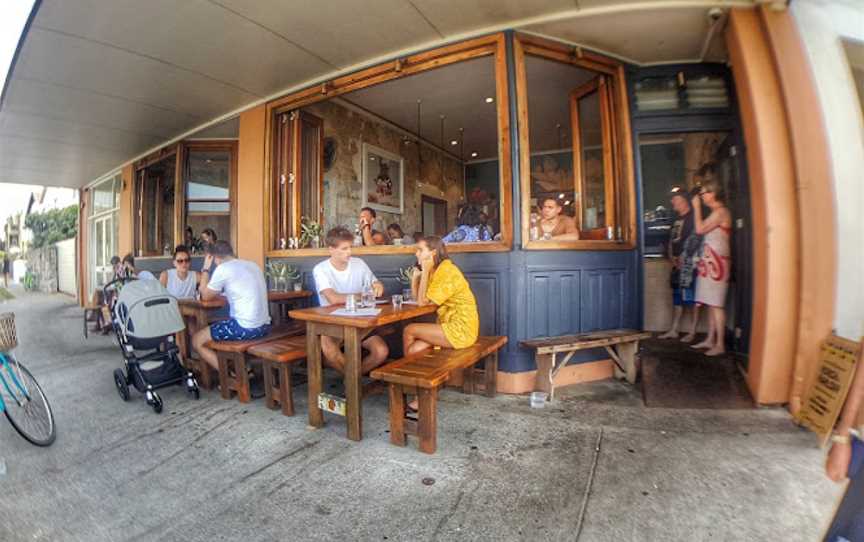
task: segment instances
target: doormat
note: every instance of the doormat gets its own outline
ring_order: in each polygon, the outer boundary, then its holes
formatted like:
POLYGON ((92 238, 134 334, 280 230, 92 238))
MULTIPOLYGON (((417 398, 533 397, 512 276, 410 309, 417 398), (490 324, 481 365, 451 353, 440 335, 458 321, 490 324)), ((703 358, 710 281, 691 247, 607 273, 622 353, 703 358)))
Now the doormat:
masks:
POLYGON ((708 357, 680 342, 669 340, 650 340, 642 342, 641 366, 643 399, 647 407, 658 408, 701 409, 748 409, 755 407, 744 379, 732 355, 713 357, 708 357))

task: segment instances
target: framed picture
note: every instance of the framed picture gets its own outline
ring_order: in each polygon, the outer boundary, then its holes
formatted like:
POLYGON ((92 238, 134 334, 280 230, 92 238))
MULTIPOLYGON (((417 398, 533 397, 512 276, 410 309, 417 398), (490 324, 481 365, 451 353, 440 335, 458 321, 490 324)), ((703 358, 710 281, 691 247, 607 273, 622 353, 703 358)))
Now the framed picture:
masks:
POLYGON ((370 144, 362 143, 362 173, 363 205, 378 210, 398 214, 402 214, 404 210, 404 192, 403 188, 404 168, 404 159, 400 156, 370 144))

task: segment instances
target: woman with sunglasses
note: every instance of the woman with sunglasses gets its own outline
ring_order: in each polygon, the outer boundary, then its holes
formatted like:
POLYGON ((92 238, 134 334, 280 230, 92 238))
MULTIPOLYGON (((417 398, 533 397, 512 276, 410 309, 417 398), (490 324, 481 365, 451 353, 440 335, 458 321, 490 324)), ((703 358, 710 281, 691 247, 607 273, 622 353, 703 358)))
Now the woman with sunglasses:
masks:
POLYGON ((698 279, 696 283, 695 300, 697 304, 709 306, 709 333, 704 341, 693 346, 693 348, 706 348, 706 356, 717 356, 725 353, 725 301, 730 278, 731 264, 730 240, 732 224, 731 213, 724 203, 719 184, 712 179, 703 184, 700 194, 692 199, 694 214, 695 233, 703 236, 702 255, 697 265, 698 279), (703 204, 711 209, 710 215, 703 220, 703 204))
POLYGON ((188 298, 194 298, 196 293, 200 278, 199 273, 190 270, 191 259, 189 249, 184 245, 178 245, 174 251, 173 264, 175 269, 169 269, 162 272, 159 280, 169 293, 179 299, 188 298))

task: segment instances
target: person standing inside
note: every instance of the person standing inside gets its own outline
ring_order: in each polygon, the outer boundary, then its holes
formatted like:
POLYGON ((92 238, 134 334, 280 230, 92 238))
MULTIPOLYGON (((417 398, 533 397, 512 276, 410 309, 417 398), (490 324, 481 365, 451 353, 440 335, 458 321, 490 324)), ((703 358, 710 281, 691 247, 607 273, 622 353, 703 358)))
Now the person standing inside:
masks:
POLYGON ((370 246, 386 244, 386 237, 383 236, 382 233, 374 229, 374 225, 377 219, 377 214, 375 210, 369 207, 363 207, 360 212, 359 223, 364 246, 370 246))
POLYGON ((175 268, 162 271, 159 279, 162 285, 167 289, 170 294, 179 299, 191 299, 195 297, 199 282, 199 273, 190 270, 191 258, 188 248, 184 245, 178 245, 174 251, 173 264, 175 268))
POLYGON ((214 369, 218 369, 218 359, 215 351, 205 346, 210 340, 223 341, 240 341, 256 339, 267 335, 270 331, 270 321, 266 282, 263 273, 256 263, 235 258, 231 245, 224 240, 206 246, 206 256, 201 272, 200 292, 202 300, 213 300, 224 294, 230 308, 228 319, 216 322, 198 331, 192 338, 193 346, 203 360, 214 369))
POLYGON ((667 252, 672 266, 670 280, 673 296, 673 320, 671 328, 658 338, 663 339, 674 339, 678 338, 681 319, 685 309, 691 308, 691 322, 690 331, 682 338, 682 342, 688 343, 693 341, 698 320, 699 308, 695 303, 694 274, 692 266, 684 265, 695 257, 694 252, 698 251, 699 241, 690 237, 698 237, 694 230, 694 214, 686 192, 679 187, 675 187, 671 192, 671 205, 678 215, 670 232, 670 239, 667 252))
MULTIPOLYGON (((360 295, 365 286, 371 287, 376 297, 382 296, 384 289, 383 285, 374 275, 366 263, 362 259, 351 257, 354 234, 342 227, 335 227, 327 233, 326 242, 331 257, 317 264, 312 271, 320 306, 343 305, 348 295, 360 295)), ((372 335, 361 342, 362 346, 368 353, 361 362, 361 372, 365 374, 384 363, 390 350, 386 343, 379 335, 372 335)), ((340 342, 331 337, 321 336, 321 345, 325 364, 344 374, 345 359, 340 342)))
POLYGON ((715 356, 725 353, 725 301, 731 273, 731 262, 730 241, 732 222, 731 212, 725 205, 719 184, 712 180, 703 185, 700 196, 693 197, 694 223, 696 233, 703 236, 702 255, 697 266, 698 275, 695 293, 695 302, 709 307, 709 333, 705 340, 692 348, 707 348, 706 355, 715 356), (711 209, 710 217, 703 220, 703 204, 711 209))

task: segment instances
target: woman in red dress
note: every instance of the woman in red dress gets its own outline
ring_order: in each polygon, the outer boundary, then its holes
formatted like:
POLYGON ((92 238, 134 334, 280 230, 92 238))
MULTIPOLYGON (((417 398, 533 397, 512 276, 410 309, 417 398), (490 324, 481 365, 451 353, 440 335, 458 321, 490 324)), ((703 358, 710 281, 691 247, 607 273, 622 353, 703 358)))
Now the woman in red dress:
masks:
POLYGON ((709 333, 704 341, 692 347, 697 348, 707 348, 706 355, 715 356, 725 353, 724 337, 725 333, 725 302, 731 271, 730 242, 732 219, 729 209, 724 204, 719 185, 716 181, 711 180, 704 184, 699 196, 692 198, 694 214, 695 232, 703 236, 702 256, 698 264, 698 279, 696 283, 695 300, 697 304, 709 306, 709 333), (703 220, 702 213, 702 203, 711 209, 711 215, 703 220))

